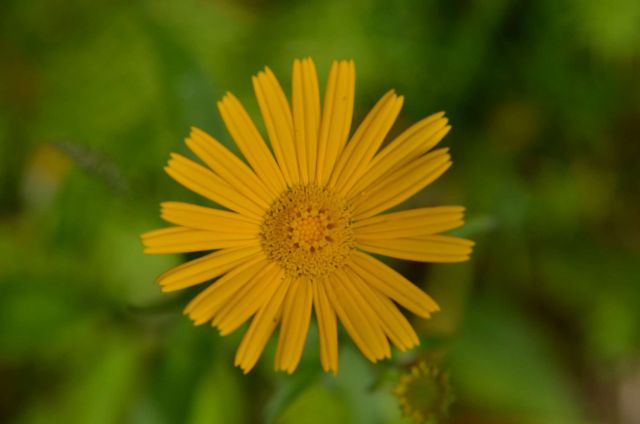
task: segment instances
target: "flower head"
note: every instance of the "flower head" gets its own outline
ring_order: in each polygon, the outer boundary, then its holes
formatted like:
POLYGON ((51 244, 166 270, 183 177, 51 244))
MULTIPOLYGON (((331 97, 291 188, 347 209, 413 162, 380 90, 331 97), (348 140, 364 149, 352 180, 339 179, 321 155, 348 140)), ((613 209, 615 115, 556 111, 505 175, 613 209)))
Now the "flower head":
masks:
POLYGON ((246 161, 240 159, 214 138, 194 127, 185 144, 206 166, 173 153, 165 170, 177 182, 217 204, 221 209, 178 202, 162 203, 162 218, 174 226, 145 233, 142 238, 146 253, 213 252, 164 272, 157 280, 163 291, 173 291, 215 280, 189 303, 184 311, 197 325, 209 322, 225 336, 253 318, 236 353, 235 364, 247 372, 255 365, 273 331, 280 326, 275 368, 293 373, 300 360, 313 310, 318 324, 323 370, 338 372, 338 319, 366 358, 374 362, 391 356, 389 340, 402 352, 419 344, 417 335, 396 304, 426 319, 439 308, 435 302, 415 285, 368 253, 421 262, 456 262, 468 260, 473 242, 439 233, 461 226, 464 208, 456 206, 430 207, 380 214, 404 201, 443 174, 452 165, 447 149, 431 150, 451 129, 443 113, 434 114, 415 124, 381 149, 381 145, 401 109, 403 98, 390 91, 382 97, 350 137, 356 71, 352 61, 334 62, 330 70, 322 108, 315 66, 310 59, 294 61, 291 106, 274 74, 267 68, 253 77, 254 88, 270 143, 266 142, 237 98, 228 92, 217 105, 226 126, 246 161))
POLYGON ((428 365, 425 361, 421 361, 412 367, 409 372, 401 376, 400 380, 394 389, 394 393, 397 397, 402 408, 404 415, 411 418, 416 423, 437 423, 448 416, 450 406, 455 399, 449 381, 448 374, 442 371, 434 365, 428 365))

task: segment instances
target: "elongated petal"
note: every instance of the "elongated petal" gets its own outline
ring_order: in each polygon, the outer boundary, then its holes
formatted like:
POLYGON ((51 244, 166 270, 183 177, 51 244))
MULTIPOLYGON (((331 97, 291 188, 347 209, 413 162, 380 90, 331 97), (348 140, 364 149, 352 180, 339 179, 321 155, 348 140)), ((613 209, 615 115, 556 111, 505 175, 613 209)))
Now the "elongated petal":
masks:
POLYGON ((253 84, 259 106, 261 110, 267 131, 278 162, 286 180, 289 185, 297 184, 300 180, 296 156, 296 149, 294 140, 292 115, 289 104, 275 76, 268 67, 263 72, 259 72, 257 76, 253 77, 253 84))
POLYGON ((370 361, 374 363, 378 360, 374 349, 365 342, 360 333, 358 328, 353 322, 342 304, 338 294, 336 292, 335 287, 339 287, 341 283, 335 275, 330 275, 327 280, 328 282, 327 295, 332 307, 346 331, 363 355, 370 361))
POLYGON ((296 368, 299 362, 304 348, 310 321, 313 297, 313 290, 311 282, 307 280, 299 280, 293 282, 286 299, 283 309, 282 322, 276 355, 275 364, 275 369, 285 371, 291 374, 296 368))
POLYGON ((240 367, 246 375, 255 365, 263 350, 268 340, 280 321, 282 305, 284 299, 290 287, 291 283, 290 279, 285 278, 278 287, 271 299, 263 305, 253 319, 249 328, 245 334, 236 353, 235 361, 235 365, 240 367))
POLYGON ((385 147, 371 160, 359 179, 347 193, 347 198, 352 198, 362 191, 380 184, 388 174, 404 167, 427 152, 444 138, 451 128, 447 124, 448 120, 443 117, 445 113, 441 112, 423 119, 405 131, 385 147))
POLYGON ((473 242, 468 240, 452 236, 440 235, 429 235, 427 236, 419 236, 411 238, 399 238, 379 240, 370 239, 359 242, 358 247, 363 250, 370 252, 401 259, 425 262, 462 262, 468 260, 472 250, 473 242))
POLYGON ((357 251, 352 254, 353 261, 349 266, 369 285, 407 309, 417 315, 425 318, 429 317, 431 313, 439 310, 438 306, 433 299, 400 274, 380 261, 365 253, 357 251))
POLYGON ((326 292, 327 281, 323 278, 313 281, 314 303, 314 308, 319 331, 321 364, 325 372, 332 371, 334 374, 338 372, 338 350, 337 327, 336 313, 330 302, 326 292))
POLYGON ((247 247, 223 249, 194 260, 185 263, 169 270, 157 277, 157 283, 162 286, 162 291, 173 291, 192 286, 217 277, 225 273, 239 265, 261 255, 261 247, 257 245, 247 247))
POLYGON ((275 263, 271 262, 242 287, 221 309, 212 321, 212 325, 218 328, 223 336, 229 334, 238 328, 272 297, 282 280, 284 273, 275 263))
POLYGON ((275 198, 275 196, 270 195, 265 185, 247 165, 219 142, 203 131, 197 128, 193 127, 191 131, 191 137, 186 139, 186 143, 189 148, 193 152, 217 174, 236 190, 252 200, 266 210, 275 198))
MULTIPOLYGON (((369 344, 377 344, 377 354, 379 359, 391 357, 390 347, 377 314, 372 307, 371 303, 356 289, 355 282, 350 278, 345 269, 341 269, 336 274, 341 282, 347 296, 344 298, 352 302, 350 311, 358 311, 364 319, 359 326, 364 332, 365 339, 369 339, 369 344), (367 323, 372 331, 372 334, 367 334, 366 325, 363 323, 367 323)), ((353 319, 357 314, 351 314, 353 319)), ((354 319, 355 323, 360 320, 354 319)))
POLYGON ((293 118, 296 149, 301 180, 304 184, 315 180, 316 174, 317 141, 320 121, 320 101, 317 75, 314 63, 311 58, 300 60, 295 60, 293 66, 292 89, 293 118))
POLYGON ((436 234, 456 228, 463 224, 464 208, 455 206, 432 207, 415 209, 376 216, 359 221, 354 224, 354 229, 357 240, 378 240, 436 234))
POLYGON ((253 245, 257 246, 260 242, 258 235, 253 235, 229 233, 220 233, 183 227, 170 227, 151 231, 142 235, 142 241, 145 248, 144 253, 155 254, 179 253, 221 249, 225 248, 242 247, 253 245))
POLYGON ((232 233, 250 235, 257 235, 260 231, 260 220, 249 218, 234 212, 200 206, 182 202, 163 202, 161 205, 161 217, 166 221, 175 225, 204 230, 208 230, 223 233, 232 233))
POLYGON ((355 90, 355 67, 353 61, 334 61, 329 74, 325 95, 318 142, 317 165, 317 183, 322 184, 326 183, 332 172, 335 162, 347 141, 351 127, 355 90))
POLYGON ((165 168, 166 172, 175 180, 187 188, 225 207, 252 218, 261 219, 263 213, 263 209, 251 200, 239 193, 221 178, 214 173, 200 165, 180 155, 174 153, 165 168))
POLYGON ((354 219, 359 220, 373 216, 402 202, 415 194, 443 174, 451 165, 448 149, 440 149, 421 157, 408 166, 388 176, 383 183, 373 188, 369 191, 360 193, 353 201, 354 209, 354 219))
POLYGON ((286 185, 284 178, 271 152, 267 146, 252 120, 238 99, 228 92, 218 104, 219 111, 228 130, 241 151, 256 173, 268 188, 272 196, 277 196, 285 189, 286 185))
POLYGON ((437 144, 441 140, 434 137, 438 132, 447 126, 448 122, 444 112, 438 112, 422 119, 414 124, 404 131, 380 151, 371 162, 371 167, 380 165, 393 156, 404 157, 409 156, 412 160, 427 152, 437 144))
POLYGON ((340 156, 331 177, 330 184, 337 191, 345 194, 362 175, 368 167, 369 163, 383 141, 398 116, 404 99, 395 95, 393 91, 389 91, 386 95, 382 97, 360 125, 340 156))
POLYGON ((196 325, 200 325, 212 319, 235 297, 237 297, 239 291, 245 287, 252 281, 258 278, 267 268, 268 262, 263 255, 259 255, 237 266, 228 272, 196 296, 185 308, 184 313, 192 319, 196 325))
POLYGON ((346 267, 344 272, 348 275, 354 286, 377 314, 378 321, 389 338, 399 350, 405 351, 419 344, 418 337, 410 324, 394 304, 390 300, 375 289, 366 284, 351 268, 346 267))
POLYGON ((332 286, 329 294, 335 309, 346 330, 365 356, 373 362, 390 356, 390 347, 382 329, 376 317, 375 313, 353 286, 351 282, 341 269, 333 274, 332 286))

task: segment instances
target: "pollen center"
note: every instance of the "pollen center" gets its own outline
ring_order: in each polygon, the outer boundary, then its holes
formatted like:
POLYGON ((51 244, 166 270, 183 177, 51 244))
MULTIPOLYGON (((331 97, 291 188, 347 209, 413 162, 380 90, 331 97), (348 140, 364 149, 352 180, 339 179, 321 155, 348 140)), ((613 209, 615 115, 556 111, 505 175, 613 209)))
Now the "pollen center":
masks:
POLYGON ((329 190, 315 185, 299 185, 288 189, 277 198, 266 213, 262 226, 262 246, 268 257, 272 260, 279 263, 290 277, 317 277, 325 275, 342 266, 349 256, 354 245, 353 229, 351 227, 351 213, 348 206, 344 200, 329 190))
POLYGON ((313 243, 320 242, 325 239, 325 231, 327 228, 327 221, 328 221, 324 215, 320 215, 318 211, 314 210, 311 212, 313 215, 293 222, 294 233, 295 235, 301 243, 306 243, 312 245, 313 243))

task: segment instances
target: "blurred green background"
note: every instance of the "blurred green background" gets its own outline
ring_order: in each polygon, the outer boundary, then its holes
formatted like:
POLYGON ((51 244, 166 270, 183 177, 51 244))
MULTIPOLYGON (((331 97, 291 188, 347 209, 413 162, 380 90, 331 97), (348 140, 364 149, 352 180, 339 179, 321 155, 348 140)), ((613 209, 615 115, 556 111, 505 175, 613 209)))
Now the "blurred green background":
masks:
POLYGON ((640 171, 640 3, 632 0, 490 1, 190 0, 182 1, 3 0, 0 4, 0 422, 35 423, 404 423, 393 387, 409 366, 422 358, 448 372, 456 400, 450 411, 451 423, 640 423, 640 171), (407 100, 394 134, 431 112, 446 110, 455 128, 443 143, 451 147, 455 165, 441 180, 410 201, 410 205, 465 204, 469 223, 458 233, 478 241, 472 262, 453 265, 393 264, 437 299, 443 311, 430 321, 414 320, 424 342, 419 349, 374 366, 363 360, 348 338, 342 338, 339 376, 321 374, 316 333, 313 327, 301 366, 293 377, 273 372, 273 345, 248 377, 231 365, 241 333, 222 338, 208 326, 194 327, 180 310, 197 290, 163 296, 153 281, 156 275, 185 258, 142 255, 138 234, 159 226, 158 203, 165 200, 201 201, 174 183, 161 171, 170 151, 186 151, 181 141, 193 124, 230 142, 214 104, 229 89, 258 117, 249 77, 268 64, 288 90, 293 58, 313 56, 323 85, 332 58, 354 58, 357 71, 355 118, 357 122, 387 89, 396 88, 407 100))

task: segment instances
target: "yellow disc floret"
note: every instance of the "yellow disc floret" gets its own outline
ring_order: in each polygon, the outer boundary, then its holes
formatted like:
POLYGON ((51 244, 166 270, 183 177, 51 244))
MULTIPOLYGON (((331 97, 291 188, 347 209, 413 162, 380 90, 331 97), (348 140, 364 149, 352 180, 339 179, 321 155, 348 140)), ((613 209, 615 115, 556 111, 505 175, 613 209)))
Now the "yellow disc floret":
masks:
POLYGON ((314 185, 299 185, 290 188, 277 198, 266 213, 262 226, 262 245, 269 258, 280 264, 287 274, 292 278, 307 277, 319 277, 327 274, 342 266, 349 256, 354 246, 354 237, 351 225, 351 211, 343 199, 325 188, 314 185))

